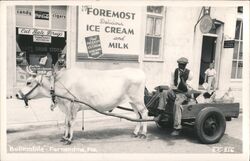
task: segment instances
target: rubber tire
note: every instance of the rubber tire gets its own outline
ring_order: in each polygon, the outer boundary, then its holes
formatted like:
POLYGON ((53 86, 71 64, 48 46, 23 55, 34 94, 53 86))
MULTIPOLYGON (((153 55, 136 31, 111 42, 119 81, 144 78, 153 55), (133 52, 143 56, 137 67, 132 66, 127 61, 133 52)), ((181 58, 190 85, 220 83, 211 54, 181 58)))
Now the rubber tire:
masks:
POLYGON ((212 107, 207 107, 200 111, 196 119, 195 124, 195 129, 198 137, 201 142, 205 144, 213 144, 219 142, 222 137, 224 134, 226 127, 226 122, 225 118, 223 114, 218 108, 212 107), (215 115, 218 120, 219 123, 218 128, 220 129, 216 130, 216 135, 210 136, 206 135, 204 131, 203 132, 203 127, 204 123, 209 116, 212 116, 210 115, 215 115))

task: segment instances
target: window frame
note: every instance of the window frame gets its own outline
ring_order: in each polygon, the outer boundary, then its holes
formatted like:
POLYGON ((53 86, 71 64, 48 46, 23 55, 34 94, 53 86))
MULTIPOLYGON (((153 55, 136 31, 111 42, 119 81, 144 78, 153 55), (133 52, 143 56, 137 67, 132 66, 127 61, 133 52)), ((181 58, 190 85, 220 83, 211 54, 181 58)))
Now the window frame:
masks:
MULTIPOLYGON (((16 25, 16 27, 29 28, 39 29, 48 30, 63 31, 67 31, 67 26, 68 16, 67 14, 68 6, 64 6, 66 7, 66 20, 65 18, 66 24, 65 29, 59 28, 52 28, 52 9, 53 5, 45 5, 49 7, 49 25, 50 26, 46 27, 37 26, 35 22, 35 7, 40 5, 32 5, 32 26, 30 27, 18 25, 16 25)), ((15 11, 16 13, 16 9, 15 7, 15 11)))
MULTIPOLYGON (((149 6, 146 6, 145 9, 146 14, 145 19, 145 23, 144 23, 146 27, 145 28, 143 36, 143 42, 144 40, 143 49, 143 61, 163 61, 163 52, 164 54, 163 50, 165 35, 166 11, 167 11, 166 6, 162 6, 163 8, 162 13, 159 13, 147 12, 147 7, 149 6), (145 50, 146 40, 145 42, 146 37, 159 38, 160 38, 159 50, 159 54, 157 55, 153 55, 151 51, 151 54, 146 54, 145 50), (162 20, 161 25, 161 29, 160 34, 161 32, 160 36, 154 35, 155 34, 151 35, 147 34, 147 27, 148 29, 147 23, 147 19, 150 17, 154 18, 154 24, 155 24, 157 18, 162 20)), ((152 42, 151 50, 152 52, 153 48, 153 44, 152 42)), ((154 25, 154 27, 155 30, 156 25, 154 25)))
MULTIPOLYGON (((242 35, 243 29, 243 19, 240 17, 239 16, 236 20, 236 25, 239 20, 240 22, 239 38, 237 40, 234 34, 234 40, 236 45, 236 42, 238 42, 239 46, 238 44, 237 54, 237 58, 234 58, 235 45, 233 50, 232 64, 231 69, 231 81, 241 81, 243 78, 243 66, 242 69, 242 74, 241 78, 238 78, 239 67, 238 66, 239 62, 242 62, 243 65, 243 53, 242 55, 242 59, 239 59, 241 44, 242 46, 242 51, 243 49, 243 33, 242 35), (233 62, 236 62, 236 68, 235 72, 234 77, 232 77, 233 67, 233 62)), ((236 29, 235 32, 236 34, 236 29)), ((243 50, 242 52, 244 53, 243 50)))

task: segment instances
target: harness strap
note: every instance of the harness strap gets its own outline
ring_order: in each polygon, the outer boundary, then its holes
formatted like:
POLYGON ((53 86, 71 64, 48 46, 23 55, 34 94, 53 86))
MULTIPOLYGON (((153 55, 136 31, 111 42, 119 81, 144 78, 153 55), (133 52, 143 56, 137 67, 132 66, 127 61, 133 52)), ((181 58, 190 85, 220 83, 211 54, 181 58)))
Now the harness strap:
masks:
POLYGON ((135 119, 124 116, 117 114, 109 113, 101 111, 100 111, 97 109, 93 107, 85 102, 78 100, 73 99, 63 96, 57 94, 53 94, 57 97, 64 99, 66 99, 72 102, 76 102, 82 104, 83 104, 89 107, 93 110, 99 113, 104 115, 111 116, 124 119, 135 122, 146 122, 153 121, 157 121, 157 119, 153 118, 155 119, 135 119))
POLYGON ((31 94, 40 84, 41 83, 37 83, 28 93, 24 94, 23 93, 21 90, 18 91, 20 94, 25 103, 26 106, 28 106, 28 100, 27 96, 31 94))

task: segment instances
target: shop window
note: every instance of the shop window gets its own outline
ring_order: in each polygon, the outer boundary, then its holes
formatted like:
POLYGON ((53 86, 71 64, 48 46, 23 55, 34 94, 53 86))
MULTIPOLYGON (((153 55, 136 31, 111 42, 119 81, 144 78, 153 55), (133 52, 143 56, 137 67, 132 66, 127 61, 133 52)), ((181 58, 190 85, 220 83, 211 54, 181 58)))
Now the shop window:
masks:
POLYGON ((27 27, 33 27, 33 6, 16 6, 16 26, 27 27))
POLYGON ((235 37, 235 45, 233 54, 232 67, 231 78, 234 79, 242 79, 243 61, 243 24, 242 20, 237 20, 236 24, 235 37))
POLYGON ((162 6, 147 6, 147 14, 146 27, 146 31, 144 53, 146 57, 150 56, 151 57, 159 57, 160 55, 160 50, 162 41, 163 33, 163 23, 164 17, 163 15, 164 11, 164 7, 162 6))
POLYGON ((53 6, 51 7, 52 21, 51 28, 54 29, 59 29, 66 30, 66 6, 53 6))
POLYGON ((66 20, 67 6, 45 6, 37 5, 35 6, 16 6, 16 49, 16 53, 17 77, 18 77, 17 81, 23 81, 24 78, 20 69, 25 70, 26 66, 30 65, 34 71, 44 74, 51 70, 52 66, 57 63, 61 67, 66 67, 66 59, 67 47, 66 41, 67 37, 66 24, 66 20))
POLYGON ((50 7, 48 6, 35 6, 35 26, 39 28, 49 28, 50 26, 50 7))

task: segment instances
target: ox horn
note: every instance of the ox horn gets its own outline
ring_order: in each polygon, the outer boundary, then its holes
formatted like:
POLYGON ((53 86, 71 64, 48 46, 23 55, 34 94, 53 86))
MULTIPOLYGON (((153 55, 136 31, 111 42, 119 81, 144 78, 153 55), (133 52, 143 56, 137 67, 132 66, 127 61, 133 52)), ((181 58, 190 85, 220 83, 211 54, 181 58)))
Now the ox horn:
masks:
POLYGON ((26 67, 26 72, 31 75, 38 75, 30 69, 30 65, 26 67))

